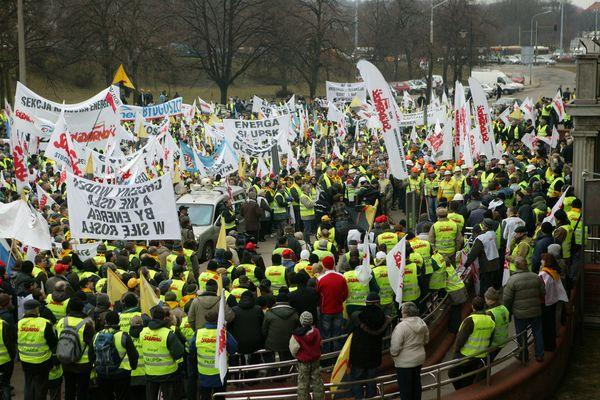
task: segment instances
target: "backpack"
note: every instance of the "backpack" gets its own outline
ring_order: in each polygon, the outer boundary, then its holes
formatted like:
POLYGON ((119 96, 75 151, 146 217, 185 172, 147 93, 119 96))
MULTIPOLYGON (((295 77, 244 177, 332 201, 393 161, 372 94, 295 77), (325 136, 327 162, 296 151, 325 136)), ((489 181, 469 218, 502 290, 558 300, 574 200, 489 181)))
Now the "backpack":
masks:
POLYGON ((68 317, 64 317, 64 321, 63 330, 58 339, 56 351, 56 355, 59 361, 63 364, 71 364, 75 363, 81 359, 85 350, 86 346, 82 349, 78 333, 79 329, 87 323, 88 319, 84 319, 75 326, 68 326, 68 317))
POLYGON ((116 347, 114 333, 107 330, 103 330, 97 334, 94 342, 95 360, 95 369, 99 376, 111 376, 116 374, 125 355, 121 358, 116 347))

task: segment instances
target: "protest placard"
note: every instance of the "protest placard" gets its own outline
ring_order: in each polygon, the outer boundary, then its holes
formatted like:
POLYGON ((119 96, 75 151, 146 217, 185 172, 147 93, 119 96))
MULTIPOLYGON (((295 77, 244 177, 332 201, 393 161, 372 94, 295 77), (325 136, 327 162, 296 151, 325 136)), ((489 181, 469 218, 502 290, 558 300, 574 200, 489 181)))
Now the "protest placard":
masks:
POLYGON ((224 120, 225 133, 225 137, 234 150, 253 157, 269 157, 272 147, 280 142, 282 138, 287 138, 287 134, 290 124, 290 118, 287 114, 279 117, 259 120, 240 120, 228 119, 224 120))
POLYGON ((121 185, 112 185, 100 183, 82 178, 72 174, 67 173, 67 196, 69 211, 69 220, 72 238, 100 239, 117 240, 181 239, 181 234, 175 204, 175 198, 171 178, 168 173, 158 178, 141 184, 121 185))

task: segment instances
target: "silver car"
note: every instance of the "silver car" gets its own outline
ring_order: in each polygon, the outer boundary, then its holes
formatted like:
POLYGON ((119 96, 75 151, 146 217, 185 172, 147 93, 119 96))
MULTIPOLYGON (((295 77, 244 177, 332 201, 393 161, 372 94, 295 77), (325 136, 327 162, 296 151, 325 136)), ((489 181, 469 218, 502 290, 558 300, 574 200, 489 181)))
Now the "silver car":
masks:
MULTIPOLYGON (((200 262, 210 260, 213 256, 221 225, 220 221, 220 217, 226 206, 226 202, 229 198, 227 188, 222 186, 217 186, 210 189, 204 189, 196 185, 192 185, 191 192, 183 195, 176 202, 178 208, 182 206, 188 207, 188 213, 191 223, 194 235, 198 244, 198 253, 200 262)), ((244 189, 238 186, 231 186, 234 208, 239 225, 242 221, 241 216, 239 215, 241 203, 245 201, 246 197, 244 189)))

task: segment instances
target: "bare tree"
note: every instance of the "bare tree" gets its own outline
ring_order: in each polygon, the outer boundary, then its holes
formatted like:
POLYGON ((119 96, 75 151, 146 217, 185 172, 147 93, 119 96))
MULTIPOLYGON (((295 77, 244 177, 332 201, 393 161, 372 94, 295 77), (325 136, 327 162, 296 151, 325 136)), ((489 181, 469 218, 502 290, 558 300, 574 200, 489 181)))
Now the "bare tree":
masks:
POLYGON ((259 60, 268 50, 268 45, 265 39, 270 26, 273 22, 268 19, 269 6, 268 0, 188 0, 177 2, 175 11, 182 22, 188 33, 185 42, 199 58, 199 66, 218 87, 220 91, 221 103, 226 103, 229 86, 253 64, 259 60))

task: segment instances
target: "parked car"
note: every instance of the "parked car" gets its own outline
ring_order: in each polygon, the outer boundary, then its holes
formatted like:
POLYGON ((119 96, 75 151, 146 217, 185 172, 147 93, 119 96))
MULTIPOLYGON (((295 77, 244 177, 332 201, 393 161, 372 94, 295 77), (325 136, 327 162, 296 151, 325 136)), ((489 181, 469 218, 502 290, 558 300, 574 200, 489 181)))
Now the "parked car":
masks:
POLYGON ((552 59, 550 55, 537 55, 535 59, 535 64, 538 65, 555 65, 556 63, 557 62, 553 59, 552 59))
MULTIPOLYGON (((192 185, 190 193, 182 195, 176 202, 177 207, 184 206, 188 207, 188 214, 194 235, 198 244, 197 251, 201 262, 209 260, 213 257, 215 248, 220 230, 221 221, 220 217, 225 207, 225 202, 229 197, 227 188, 223 186, 215 186, 210 189, 206 189, 198 185, 192 185)), ((245 200, 245 196, 244 189, 238 186, 231 186, 234 208, 238 217, 238 224, 243 223, 242 219, 239 215, 241 205, 245 200)))
POLYGON ((403 81, 401 82, 391 82, 390 85, 398 94, 402 94, 405 91, 409 91, 409 93, 411 88, 408 83, 409 82, 403 81))
POLYGON ((422 81, 418 79, 414 79, 416 80, 411 80, 407 82, 410 88, 409 92, 412 94, 421 93, 427 90, 427 83, 422 81))
POLYGON ((494 96, 495 92, 495 88, 494 88, 487 84, 483 83, 482 85, 481 83, 482 88, 484 91, 486 95, 486 98, 489 99, 494 96))

